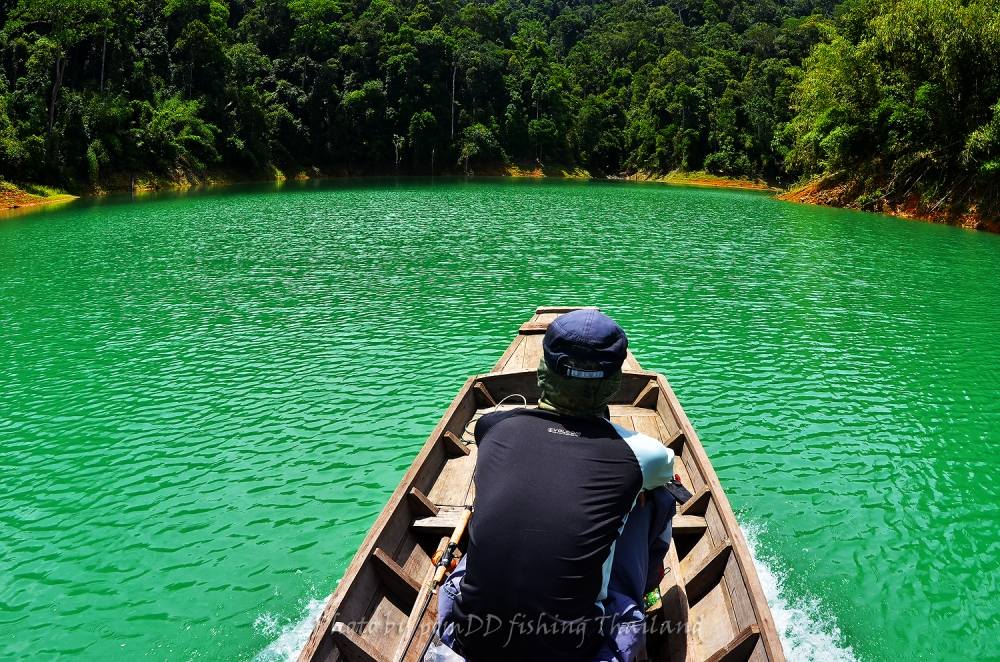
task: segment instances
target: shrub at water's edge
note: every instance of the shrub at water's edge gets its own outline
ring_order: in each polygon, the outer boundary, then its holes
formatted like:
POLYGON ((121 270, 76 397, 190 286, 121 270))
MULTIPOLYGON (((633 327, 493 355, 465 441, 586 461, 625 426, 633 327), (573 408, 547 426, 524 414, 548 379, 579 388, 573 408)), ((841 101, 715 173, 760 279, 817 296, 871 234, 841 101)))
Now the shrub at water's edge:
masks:
POLYGON ((829 41, 816 46, 804 64, 804 74, 793 97, 797 114, 785 127, 791 146, 786 159, 787 168, 815 178, 786 195, 786 199, 856 208, 996 230, 1000 225, 1000 68, 1000 3, 996 0, 897 0, 890 2, 857 0, 842 5, 846 9, 829 41))
POLYGON ((18 186, 0 179, 0 210, 29 207, 69 201, 77 198, 65 192, 54 188, 40 185, 24 185, 18 186))

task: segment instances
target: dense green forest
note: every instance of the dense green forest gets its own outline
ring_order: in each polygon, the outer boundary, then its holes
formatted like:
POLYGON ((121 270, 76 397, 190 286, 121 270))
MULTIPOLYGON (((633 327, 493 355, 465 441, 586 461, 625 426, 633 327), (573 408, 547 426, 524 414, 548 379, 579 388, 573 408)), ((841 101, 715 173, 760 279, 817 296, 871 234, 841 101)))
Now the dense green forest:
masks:
POLYGON ((844 183, 837 203, 876 209, 909 206, 912 212, 947 216, 972 210, 977 218, 995 223, 1000 212, 1000 1, 918 0, 864 0, 846 6, 830 39, 818 44, 804 63, 804 74, 792 99, 797 114, 782 130, 793 142, 784 162, 787 171, 826 175, 830 184, 844 183))
POLYGON ((432 173, 474 171, 505 163, 577 165, 597 174, 694 170, 788 182, 806 175, 847 173, 861 184, 857 195, 943 195, 949 199, 995 200, 1000 149, 1000 0, 699 0, 0 0, 0 177, 87 189, 123 176, 195 177, 216 168, 247 174, 315 169, 324 173, 432 173))

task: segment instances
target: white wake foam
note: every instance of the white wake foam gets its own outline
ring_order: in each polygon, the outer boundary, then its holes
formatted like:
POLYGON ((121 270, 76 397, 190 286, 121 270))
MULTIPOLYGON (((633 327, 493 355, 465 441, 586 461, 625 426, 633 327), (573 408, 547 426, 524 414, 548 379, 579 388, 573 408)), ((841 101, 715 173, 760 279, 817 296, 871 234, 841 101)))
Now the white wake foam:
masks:
POLYGON ((328 598, 309 600, 304 607, 299 620, 280 627, 277 618, 270 614, 263 614, 255 620, 254 629, 265 636, 276 636, 274 640, 262 651, 255 657, 255 662, 295 662, 301 649, 305 644, 322 612, 328 598))
POLYGON ((852 648, 844 643, 842 633, 833 618, 825 613, 817 597, 789 597, 784 585, 785 574, 761 554, 759 543, 764 527, 758 524, 741 525, 751 551, 760 580, 787 658, 791 662, 857 662, 857 658, 852 648))
MULTIPOLYGON (((844 645, 842 635, 834 620, 824 612, 819 600, 814 597, 789 597, 784 588, 785 574, 759 552, 759 541, 764 528, 758 524, 742 525, 758 574, 789 662, 858 662, 852 647, 844 645)), ((308 600, 298 621, 288 623, 281 628, 277 618, 268 613, 260 615, 254 623, 255 630, 265 636, 275 636, 274 640, 255 657, 255 662, 294 662, 318 619, 328 598, 308 600)))

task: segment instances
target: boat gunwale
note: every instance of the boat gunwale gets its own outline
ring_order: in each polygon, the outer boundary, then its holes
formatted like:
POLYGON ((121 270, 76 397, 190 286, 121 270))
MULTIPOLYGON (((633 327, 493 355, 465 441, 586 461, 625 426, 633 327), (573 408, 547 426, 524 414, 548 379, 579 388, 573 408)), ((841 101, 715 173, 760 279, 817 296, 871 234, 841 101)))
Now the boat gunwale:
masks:
MULTIPOLYGON (((483 396, 477 393, 476 385, 497 387, 528 380, 529 385, 536 370, 530 369, 503 371, 498 369, 525 338, 521 332, 513 340, 492 371, 468 377, 430 433, 366 534, 325 606, 298 658, 299 662, 312 662, 321 649, 335 650, 332 631, 344 601, 355 586, 365 566, 396 517, 402 517, 411 510, 405 502, 437 448, 441 439, 450 428, 464 430, 479 408, 478 402, 483 396), (463 404, 471 404, 471 414, 454 426, 463 404)), ((785 662, 782 647, 749 547, 714 468, 700 440, 669 382, 662 373, 642 369, 636 360, 635 367, 624 370, 623 388, 617 393, 613 405, 634 404, 635 393, 654 380, 660 391, 656 404, 649 408, 663 421, 663 416, 659 411, 660 397, 677 423, 686 447, 708 487, 726 533, 751 603, 761 639, 770 662, 785 662)), ((407 628, 391 659, 398 660, 407 655, 409 628, 420 621, 411 613, 407 620, 407 628)), ((502 401, 504 387, 495 395, 502 401)), ((434 478, 438 477, 443 469, 443 465, 434 478)), ((372 600, 376 602, 377 591, 372 600)))
POLYGON ((661 392, 683 432, 688 450, 698 464, 706 483, 709 484, 713 499, 725 526, 737 562, 754 610, 760 630, 760 635, 764 642, 771 662, 784 662, 785 658, 777 630, 753 561, 753 556, 724 489, 702 443, 668 381, 662 373, 654 373, 661 392))
POLYGON ((466 380, 422 446, 408 469, 372 524, 337 584, 334 593, 330 596, 305 645, 298 656, 300 662, 312 661, 329 634, 341 605, 384 532, 391 517, 399 511, 407 493, 412 489, 421 471, 429 460, 439 439, 444 433, 462 404, 472 393, 478 376, 470 376, 466 380))

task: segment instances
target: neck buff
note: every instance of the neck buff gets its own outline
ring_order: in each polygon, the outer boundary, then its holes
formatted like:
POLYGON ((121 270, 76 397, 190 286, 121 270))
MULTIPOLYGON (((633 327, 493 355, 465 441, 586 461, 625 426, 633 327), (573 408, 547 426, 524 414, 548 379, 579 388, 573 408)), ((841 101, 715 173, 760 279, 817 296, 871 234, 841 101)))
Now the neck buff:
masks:
MULTIPOLYGON (((602 417, 607 406, 620 388, 622 376, 620 371, 606 378, 596 379, 568 378, 551 371, 543 358, 539 364, 537 371, 538 384, 540 388, 539 408, 563 414, 584 417, 602 417)), ((578 365, 580 369, 584 370, 598 366, 578 365)))

